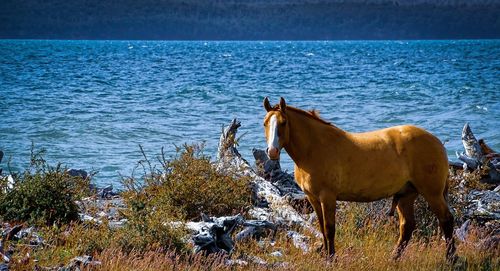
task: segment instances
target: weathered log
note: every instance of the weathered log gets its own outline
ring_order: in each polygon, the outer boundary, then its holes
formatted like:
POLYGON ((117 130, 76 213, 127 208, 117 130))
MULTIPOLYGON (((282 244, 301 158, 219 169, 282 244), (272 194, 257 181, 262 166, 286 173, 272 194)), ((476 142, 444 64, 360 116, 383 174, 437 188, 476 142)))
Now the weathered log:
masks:
POLYGON ((462 133, 462 142, 464 146, 465 150, 465 155, 466 155, 471 158, 475 158, 476 159, 481 160, 483 156, 479 143, 473 133, 469 125, 469 123, 466 123, 463 128, 462 133))
MULTIPOLYGON (((286 181, 282 181, 276 178, 274 183, 263 178, 258 175, 245 159, 242 158, 236 148, 236 136, 237 130, 241 125, 239 121, 233 119, 229 126, 224 129, 219 143, 218 160, 217 168, 225 172, 239 172, 251 178, 252 186, 256 198, 259 199, 256 205, 248 212, 252 217, 260 221, 266 221, 279 227, 288 228, 295 226, 302 227, 317 237, 321 236, 320 232, 305 219, 302 214, 293 208, 289 203, 290 196, 304 198, 303 193, 293 181, 293 177, 290 177, 285 174, 280 174, 286 181)), ((304 247, 296 242, 296 247, 304 247)))
POLYGON ((472 131, 468 123, 465 123, 462 133, 462 142, 466 153, 461 153, 455 152, 458 159, 464 162, 464 167, 472 170, 481 169, 487 169, 487 174, 480 179, 483 183, 500 184, 500 155, 493 150, 485 143, 484 139, 477 140, 472 131))
POLYGON ((197 253, 202 251, 207 254, 224 252, 225 253, 231 253, 234 247, 234 242, 230 236, 239 225, 245 227, 241 232, 236 235, 236 240, 240 241, 250 237, 254 237, 259 233, 263 233, 266 229, 271 230, 274 234, 277 229, 276 225, 267 221, 251 220, 246 220, 240 215, 221 217, 209 217, 203 214, 201 214, 202 220, 201 222, 191 222, 185 223, 186 228, 193 233, 192 239, 194 246, 194 252, 197 253))
POLYGON ((492 220, 500 220, 500 185, 496 189, 492 190, 472 190, 467 196, 467 201, 470 202, 465 215, 467 218, 471 218, 481 223, 492 220))
POLYGON ((464 168, 469 168, 467 169, 475 170, 479 168, 481 164, 476 158, 473 158, 469 157, 462 153, 463 154, 461 154, 457 152, 456 153, 457 158, 463 162, 464 164, 464 168))
POLYGON ((242 223, 243 217, 240 215, 232 216, 228 217, 210 218, 202 214, 203 222, 190 222, 186 223, 186 227, 194 233, 192 240, 195 246, 194 251, 196 253, 203 251, 208 254, 212 253, 225 252, 229 253, 233 250, 234 244, 230 236, 234 230, 236 226, 242 223))
POLYGON ((290 174, 281 170, 281 168, 279 160, 273 160, 269 159, 269 158, 264 150, 257 149, 253 149, 252 152, 255 159, 256 169, 256 173, 261 177, 275 185, 279 189, 281 196, 285 196, 289 197, 294 200, 305 200, 305 194, 300 188, 295 181, 293 176, 290 174))

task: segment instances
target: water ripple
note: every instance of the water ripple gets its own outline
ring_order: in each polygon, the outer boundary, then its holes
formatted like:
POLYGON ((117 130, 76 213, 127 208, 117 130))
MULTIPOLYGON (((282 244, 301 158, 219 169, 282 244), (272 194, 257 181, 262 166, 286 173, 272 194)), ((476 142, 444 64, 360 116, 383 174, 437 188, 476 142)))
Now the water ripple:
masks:
MULTIPOLYGON (((206 141, 206 153, 214 156, 221 127, 234 117, 242 119, 241 133, 246 133, 240 144, 240 151, 251 160, 251 147, 264 147, 262 124, 262 99, 269 95, 275 103, 280 95, 286 97, 289 104, 319 109, 324 118, 349 131, 365 131, 398 124, 411 123, 424 127, 446 141, 449 154, 461 149, 460 135, 463 124, 469 121, 479 137, 484 137, 494 149, 500 149, 500 41, 400 41, 288 42, 174 42, 152 41, 4 41, 0 43, 0 146, 9 158, 14 169, 26 167, 31 142, 48 149, 48 160, 65 162, 71 167, 98 170, 97 180, 102 183, 119 182, 119 173, 129 175, 140 157, 139 144, 154 158, 163 145, 169 156, 174 155, 174 144, 206 141)), ((285 168, 292 170, 292 162, 285 157, 283 163, 285 168)))

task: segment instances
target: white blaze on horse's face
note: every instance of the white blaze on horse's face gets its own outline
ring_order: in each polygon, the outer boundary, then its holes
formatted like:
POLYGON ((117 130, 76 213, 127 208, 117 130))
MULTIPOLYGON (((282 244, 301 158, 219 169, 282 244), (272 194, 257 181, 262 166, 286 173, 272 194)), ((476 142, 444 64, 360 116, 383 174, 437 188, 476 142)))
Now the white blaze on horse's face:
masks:
POLYGON ((272 115, 269 122, 268 129, 268 139, 267 146, 268 144, 267 153, 268 155, 271 160, 275 160, 279 159, 280 151, 279 141, 278 130, 278 123, 276 115, 272 115))

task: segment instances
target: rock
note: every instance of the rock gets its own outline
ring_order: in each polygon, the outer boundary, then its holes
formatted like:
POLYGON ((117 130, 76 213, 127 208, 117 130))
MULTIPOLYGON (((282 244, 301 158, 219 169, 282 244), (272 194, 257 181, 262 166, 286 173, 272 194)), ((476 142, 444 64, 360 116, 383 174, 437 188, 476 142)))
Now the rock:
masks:
POLYGON ((86 179, 88 178, 88 174, 85 170, 77 169, 70 169, 67 171, 68 175, 69 175, 73 177, 81 177, 82 179, 86 179))
POLYGON ((6 252, 4 249, 3 242, 4 241, 3 239, 0 243, 0 257, 2 258, 3 262, 8 264, 11 260, 13 253, 13 249, 9 247, 6 252))
POLYGON ((15 181, 12 175, 9 175, 5 176, 0 176, 0 179, 6 179, 6 185, 3 190, 4 194, 5 193, 13 189, 15 184, 15 181))
POLYGON ((116 195, 117 194, 113 192, 113 185, 111 184, 99 190, 98 194, 100 198, 104 199, 111 198, 111 197, 116 195))
POLYGON ((38 247, 44 244, 43 238, 36 232, 34 227, 29 227, 27 228, 23 228, 16 236, 16 238, 21 239, 30 238, 29 241, 30 246, 38 247))
POLYGON ((16 235, 23 227, 23 225, 22 224, 18 224, 11 228, 9 228, 2 233, 3 237, 3 240, 13 240, 16 235))
POLYGON ((283 253, 279 251, 275 251, 269 254, 271 255, 271 256, 280 258, 283 257, 283 253))
POLYGON ((461 227, 455 230, 455 234, 457 238, 461 241, 465 241, 467 239, 469 232, 469 228, 471 221, 469 218, 467 221, 463 223, 461 227))
POLYGON ((80 220, 84 221, 93 222, 100 224, 103 223, 100 220, 95 218, 91 216, 86 214, 81 213, 79 214, 80 216, 80 220))
POLYGON ((296 248, 299 248, 305 252, 309 252, 310 250, 310 248, 308 244, 307 245, 308 241, 309 238, 295 231, 291 231, 291 230, 287 232, 287 237, 291 239, 293 241, 292 242, 296 248))
POLYGON ((254 263, 259 265, 266 266, 268 263, 266 261, 259 257, 251 255, 248 255, 247 258, 254 263))
POLYGON ((466 212, 465 217, 473 219, 479 222, 485 222, 491 220, 500 220, 500 192, 493 190, 494 191, 486 190, 482 191, 478 190, 473 190, 467 195, 467 199, 470 203, 468 207, 466 212))
POLYGON ((108 218, 108 213, 107 213, 103 211, 102 211, 98 213, 97 216, 103 218, 108 218))
POLYGON ((247 266, 248 264, 248 262, 240 259, 230 260, 232 259, 228 259, 225 261, 225 265, 230 266, 247 266))
POLYGON ((90 269, 92 267, 96 267, 102 264, 101 263, 100 261, 94 261, 92 257, 92 256, 85 255, 83 256, 79 256, 72 259, 69 264, 65 266, 58 269, 56 270, 61 271, 67 271, 86 270, 90 269))
POLYGON ((122 219, 118 221, 110 221, 109 220, 108 225, 111 229, 115 229, 124 227, 125 225, 128 221, 127 219, 122 219))
POLYGON ((464 166, 463 167, 464 169, 475 170, 479 168, 481 164, 479 160, 478 159, 469 157, 462 153, 463 154, 456 152, 456 155, 458 159, 464 162, 464 166))

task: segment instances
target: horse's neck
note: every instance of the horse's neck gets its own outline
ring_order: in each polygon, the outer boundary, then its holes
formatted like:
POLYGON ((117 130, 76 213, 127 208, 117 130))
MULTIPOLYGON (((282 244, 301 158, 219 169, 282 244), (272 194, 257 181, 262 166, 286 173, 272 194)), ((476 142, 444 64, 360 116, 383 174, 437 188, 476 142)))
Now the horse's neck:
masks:
POLYGON ((321 143, 326 141, 330 144, 339 144, 343 141, 347 140, 347 133, 339 128, 322 123, 319 121, 292 111, 288 115, 290 127, 289 136, 289 142, 285 149, 297 166, 307 166, 308 161, 311 161, 309 155, 313 155, 316 151, 320 151, 322 147, 321 143), (327 141, 324 137, 328 137, 327 141))

